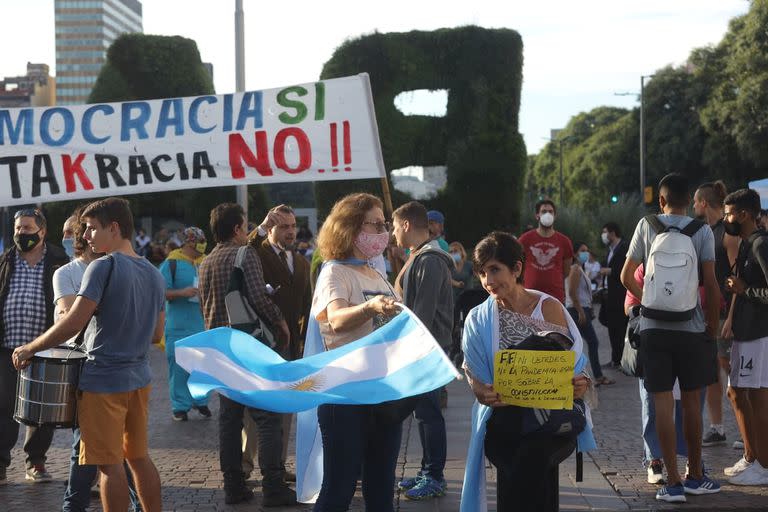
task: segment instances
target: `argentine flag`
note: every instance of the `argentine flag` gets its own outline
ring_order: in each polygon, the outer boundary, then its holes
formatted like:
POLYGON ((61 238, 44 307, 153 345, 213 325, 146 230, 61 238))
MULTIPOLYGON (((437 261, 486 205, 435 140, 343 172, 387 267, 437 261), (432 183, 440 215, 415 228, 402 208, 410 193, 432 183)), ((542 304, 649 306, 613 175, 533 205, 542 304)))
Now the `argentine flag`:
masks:
POLYGON ((322 404, 374 404, 427 392, 446 384, 460 375, 431 334, 410 310, 403 308, 402 312, 380 328, 359 340, 329 351, 323 351, 296 361, 286 361, 278 354, 246 333, 228 328, 219 328, 189 336, 175 343, 176 362, 189 373, 188 387, 194 399, 204 399, 211 391, 217 391, 235 401, 252 407, 283 413, 291 413, 310 410, 322 404))

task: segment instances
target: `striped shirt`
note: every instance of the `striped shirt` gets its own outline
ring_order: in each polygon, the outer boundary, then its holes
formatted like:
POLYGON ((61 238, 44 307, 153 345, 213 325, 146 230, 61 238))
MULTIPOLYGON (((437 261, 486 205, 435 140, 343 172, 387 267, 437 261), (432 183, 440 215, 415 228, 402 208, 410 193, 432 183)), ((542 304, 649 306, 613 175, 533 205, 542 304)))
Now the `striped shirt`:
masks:
MULTIPOLYGON (((198 269, 200 301, 206 330, 229 325, 225 303, 225 299, 237 252, 241 246, 232 242, 218 243, 212 251, 203 261, 198 269)), ((261 262, 257 252, 252 246, 248 248, 243 265, 245 277, 245 297, 257 313, 267 319, 275 325, 282 321, 282 315, 280 311, 267 295, 261 262)))
POLYGON ((5 328, 5 334, 2 347, 7 348, 16 348, 32 341, 46 330, 46 307, 44 287, 44 279, 45 257, 48 249, 44 247, 42 258, 34 267, 30 267, 21 255, 17 254, 15 258, 14 270, 9 285, 9 289, 3 309, 3 320, 5 328))

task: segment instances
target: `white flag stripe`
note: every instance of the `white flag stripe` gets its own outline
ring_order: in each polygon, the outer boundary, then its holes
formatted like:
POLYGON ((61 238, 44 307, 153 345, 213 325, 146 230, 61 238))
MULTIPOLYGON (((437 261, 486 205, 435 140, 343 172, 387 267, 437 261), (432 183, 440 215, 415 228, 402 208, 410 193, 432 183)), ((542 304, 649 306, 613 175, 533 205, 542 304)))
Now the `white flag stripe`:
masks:
POLYGON ((292 381, 275 381, 264 378, 248 371, 235 363, 216 349, 181 347, 176 347, 176 359, 179 365, 190 372, 201 369, 207 374, 221 382, 226 387, 240 391, 302 389, 320 392, 348 383, 383 378, 425 357, 434 350, 442 350, 433 340, 430 335, 419 329, 415 329, 395 341, 366 346, 342 356, 307 377, 292 381))

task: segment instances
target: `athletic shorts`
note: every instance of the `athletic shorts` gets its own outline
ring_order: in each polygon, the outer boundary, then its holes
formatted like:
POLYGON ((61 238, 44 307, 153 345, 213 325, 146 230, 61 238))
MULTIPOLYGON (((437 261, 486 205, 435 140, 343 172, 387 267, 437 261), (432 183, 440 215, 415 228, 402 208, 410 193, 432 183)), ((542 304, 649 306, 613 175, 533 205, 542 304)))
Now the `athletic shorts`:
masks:
POLYGON ((83 391, 78 392, 77 412, 81 438, 79 461, 80 465, 105 465, 122 464, 125 459, 139 459, 148 456, 148 407, 151 385, 133 391, 116 393, 99 393, 83 391))
POLYGON ((693 391, 717 382, 717 344, 702 333, 656 329, 648 329, 640 332, 641 341, 640 358, 643 367, 645 388, 650 393, 672 391, 676 379, 678 379, 681 391, 693 391))
POLYGON ((737 388, 768 388, 768 337, 764 337, 756 340, 746 342, 734 341, 732 346, 731 357, 731 371, 729 377, 729 386, 737 388))

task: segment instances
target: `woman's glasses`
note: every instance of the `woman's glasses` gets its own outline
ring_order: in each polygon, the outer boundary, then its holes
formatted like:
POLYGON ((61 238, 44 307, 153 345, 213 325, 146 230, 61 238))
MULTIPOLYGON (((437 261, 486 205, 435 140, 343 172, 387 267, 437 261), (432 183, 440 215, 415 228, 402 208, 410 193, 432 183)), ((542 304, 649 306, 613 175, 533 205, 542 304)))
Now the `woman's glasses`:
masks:
POLYGON ((364 221, 363 224, 368 225, 374 226, 378 233, 382 233, 391 231, 392 227, 392 223, 388 221, 382 222, 374 222, 364 221))

